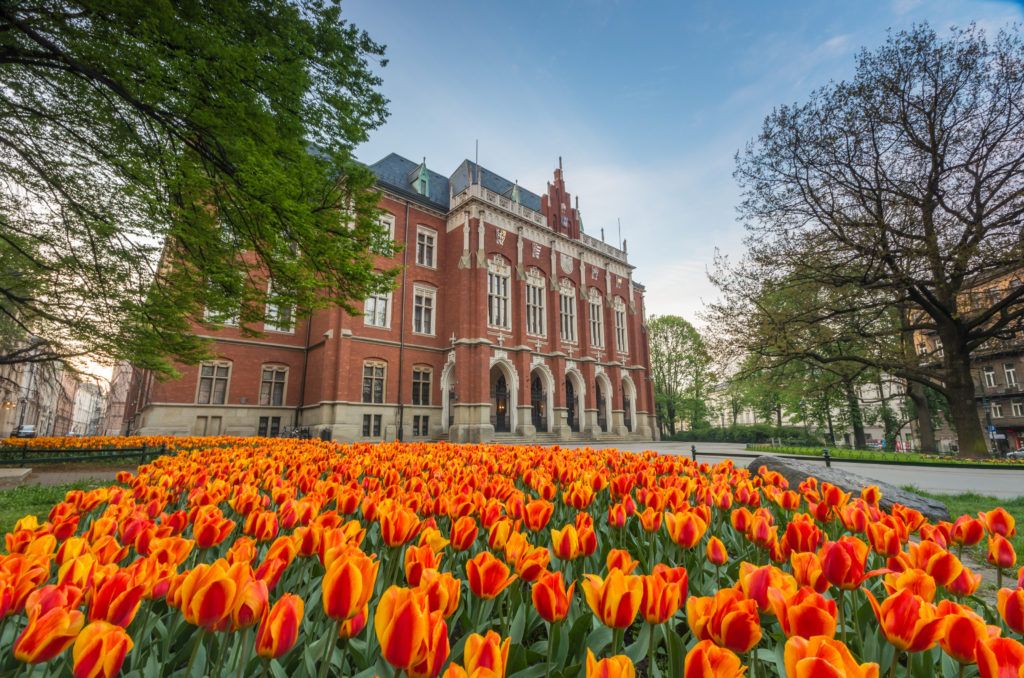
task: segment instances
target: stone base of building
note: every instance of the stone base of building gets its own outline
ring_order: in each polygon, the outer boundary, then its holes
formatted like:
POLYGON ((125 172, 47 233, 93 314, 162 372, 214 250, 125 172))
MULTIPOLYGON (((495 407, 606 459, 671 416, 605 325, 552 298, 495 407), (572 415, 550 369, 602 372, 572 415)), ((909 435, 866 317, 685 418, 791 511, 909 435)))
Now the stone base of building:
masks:
POLYGON ((654 416, 638 411, 635 423, 625 421, 623 412, 611 411, 609 421, 600 421, 596 411, 584 411, 579 422, 571 426, 564 409, 555 409, 551 421, 532 419, 530 406, 519 407, 496 427, 490 404, 454 404, 445 423, 445 409, 440 406, 404 406, 399 412, 399 406, 344 403, 322 403, 304 410, 297 419, 295 408, 215 406, 163 404, 147 406, 129 425, 129 435, 235 435, 239 436, 280 435, 297 426, 308 431, 311 436, 342 442, 401 440, 408 441, 447 441, 461 443, 484 443, 488 442, 549 444, 562 442, 637 441, 659 440, 654 416))

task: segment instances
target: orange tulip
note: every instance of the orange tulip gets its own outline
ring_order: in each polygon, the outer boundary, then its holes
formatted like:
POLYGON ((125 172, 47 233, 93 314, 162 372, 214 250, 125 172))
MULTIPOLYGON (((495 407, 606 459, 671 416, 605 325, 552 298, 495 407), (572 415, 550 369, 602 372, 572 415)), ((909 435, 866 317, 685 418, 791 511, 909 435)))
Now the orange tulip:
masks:
POLYGON ((952 542, 960 546, 973 546, 979 543, 985 535, 986 526, 983 520, 977 519, 965 514, 957 518, 954 522, 951 531, 951 536, 952 542))
POLYGON ((490 599, 494 598, 507 588, 518 576, 511 575, 508 567, 489 552, 483 551, 466 563, 466 571, 470 589, 479 599, 490 599))
POLYGON ((769 611, 770 607, 768 592, 771 588, 779 589, 785 597, 795 594, 799 587, 795 578, 776 567, 771 565, 757 567, 748 562, 741 562, 738 579, 738 586, 746 597, 757 602, 758 608, 761 612, 769 611))
POLYGON ((340 622, 350 619, 366 606, 373 593, 380 562, 354 547, 350 547, 347 552, 333 561, 323 576, 322 583, 322 594, 323 610, 328 617, 340 622))
POLYGON ((133 642, 123 627, 103 621, 93 621, 83 628, 74 641, 73 654, 73 674, 75 678, 111 678, 119 674, 126 655, 133 647, 133 642))
POLYGON ((383 658, 394 667, 418 674, 436 675, 448 654, 447 626, 439 612, 430 613, 425 595, 417 590, 391 586, 381 596, 375 613, 374 626, 383 658), (436 665, 437 672, 428 673, 436 665))
POLYGON ((249 564, 241 562, 226 568, 226 561, 220 560, 210 564, 199 564, 189 572, 183 575, 173 585, 173 595, 169 593, 169 602, 182 610, 183 615, 189 623, 210 630, 223 630, 229 623, 239 589, 244 582, 243 575, 249 564))
POLYGON ((28 624, 14 642, 14 655, 21 662, 34 664, 47 662, 62 653, 73 643, 84 625, 84 615, 76 610, 71 610, 57 606, 45 612, 41 611, 29 615, 28 624))
POLYGON ((588 648, 585 674, 586 678, 635 678, 635 668, 631 660, 626 655, 618 655, 608 658, 597 660, 592 650, 588 648))
POLYGON ((879 666, 875 663, 858 664, 846 645, 840 641, 820 636, 809 639, 795 636, 786 641, 784 655, 787 678, 879 678, 879 666))
POLYGON ((528 529, 534 532, 542 531, 547 525, 553 512, 554 506, 552 503, 543 499, 535 499, 525 504, 524 509, 523 520, 528 529))
POLYGON ((427 598, 427 605, 430 612, 440 612, 444 618, 449 618, 458 608, 461 595, 461 582, 449 572, 439 572, 435 570, 428 570, 423 573, 418 589, 427 598))
POLYGON ((107 578, 95 592, 89 608, 89 614, 88 618, 90 622, 104 621, 126 628, 134 618, 142 599, 145 587, 136 583, 131 573, 123 570, 107 578))
POLYGON ((495 631, 491 630, 484 635, 473 633, 466 640, 464 651, 464 668, 472 676, 478 671, 487 671, 492 675, 501 677, 505 676, 511 642, 511 638, 507 638, 503 641, 495 631))
POLYGON ((626 524, 629 514, 624 504, 619 502, 608 507, 607 522, 610 527, 617 528, 623 528, 626 524))
POLYGON ((646 622, 650 624, 663 624, 676 614, 685 601, 687 580, 672 582, 658 571, 650 575, 642 576, 641 580, 643 585, 640 609, 646 622))
POLYGON ((686 604, 688 623, 695 636, 701 640, 710 640, 739 654, 744 654, 757 645, 761 638, 762 632, 756 601, 745 598, 742 592, 734 588, 720 590, 710 597, 690 597, 686 604))
POLYGON ((470 548, 476 540, 478 533, 478 529, 476 521, 470 516, 463 516, 456 520, 451 529, 451 542, 452 548, 456 551, 464 551, 470 548))
POLYGON ((440 570, 442 555, 436 552, 428 545, 418 546, 410 545, 405 549, 404 564, 405 574, 409 585, 414 587, 419 584, 423 571, 429 569, 440 570))
POLYGON ((898 649, 913 653, 927 650, 934 646, 939 637, 944 631, 945 619, 937 613, 935 606, 910 591, 905 589, 888 597, 880 604, 868 590, 864 588, 881 628, 888 641, 898 649))
POLYGON ((824 534, 811 517, 805 514, 797 514, 787 525, 781 541, 783 550, 787 554, 794 552, 807 552, 816 551, 824 539, 824 534))
POLYGON ((421 525, 420 520, 415 512, 403 506, 394 505, 379 516, 382 536, 386 545, 392 547, 404 545, 417 535, 421 525))
POLYGON ((229 536, 236 526, 235 521, 225 518, 217 506, 207 505, 197 509, 192 520, 193 536, 198 547, 204 549, 219 545, 229 536))
POLYGON ((267 583, 260 578, 248 578, 237 587, 235 600, 231 614, 231 620, 234 630, 248 628, 256 624, 262 616, 268 605, 269 592, 267 583))
POLYGON ((819 593, 823 593, 829 586, 829 582, 825 577, 820 559, 817 554, 809 553, 794 553, 789 557, 795 578, 800 586, 809 586, 819 593))
POLYGON ((883 580, 884 587, 890 596, 901 590, 908 590, 928 602, 933 602, 935 597, 936 589, 935 579, 922 570, 914 568, 900 573, 896 572, 887 574, 883 580))
POLYGON ((769 589, 768 594, 773 614, 777 617, 787 638, 797 636, 808 638, 819 636, 834 637, 837 623, 837 606, 835 600, 826 598, 809 587, 804 587, 794 594, 788 594, 776 588, 769 589))
POLYGON ((986 625, 985 620, 971 609, 948 600, 942 600, 937 607, 937 613, 946 618, 946 630, 939 639, 939 643, 945 653, 961 664, 967 665, 977 663, 977 643, 999 635, 1000 631, 998 627, 986 625))
POLYGON ((545 571, 540 574, 532 585, 531 596, 534 607, 543 619, 551 623, 562 621, 567 616, 575 585, 575 581, 566 589, 564 578, 561 572, 549 572, 545 571))
POLYGON ((977 646, 977 663, 981 678, 1009 678, 1024 675, 1024 645, 1017 641, 1009 638, 995 638, 980 642, 977 646))
POLYGON ((1016 562, 1016 553, 1010 541, 998 533, 994 533, 988 540, 988 546, 987 559, 989 563, 998 568, 1003 569, 1012 568, 1016 562))
POLYGON ((826 543, 819 553, 823 572, 826 579, 832 584, 843 590, 852 590, 860 587, 867 575, 865 571, 869 550, 866 544, 856 537, 844 536, 837 541, 826 543))
POLYGON ((258 627, 255 639, 255 645, 258 656, 268 659, 280 657, 288 652, 296 643, 304 614, 304 603, 301 597, 291 594, 285 594, 271 607, 265 611, 258 627))
POLYGON ((962 598, 973 595, 979 586, 982 580, 982 574, 976 574, 965 566, 962 571, 959 577, 947 585, 947 590, 954 595, 962 598))
POLYGON ((935 542, 923 541, 919 543, 913 543, 908 546, 909 561, 934 578, 938 585, 945 586, 957 578, 962 573, 963 566, 959 559, 952 553, 935 542))
POLYGON ((1002 507, 998 507, 990 511, 979 513, 979 517, 984 523, 990 535, 999 535, 1008 538, 1015 536, 1016 532, 1014 517, 1002 507))
POLYGON ((574 560, 581 555, 578 533, 574 525, 566 525, 560 530, 551 530, 551 536, 552 550, 558 559, 564 561, 569 561, 574 560))
POLYGON ((706 557, 709 562, 717 567, 726 564, 729 559, 729 555, 723 542, 716 536, 709 537, 706 547, 706 557))
POLYGON ((643 511, 638 514, 641 524, 643 530, 649 533, 654 533, 658 531, 662 524, 664 512, 651 506, 647 506, 643 511))
POLYGON ((707 529, 708 525, 702 518, 692 511, 665 514, 664 523, 672 540, 682 548, 692 548, 700 541, 707 529))
POLYGON ((872 549, 878 554, 885 557, 894 557, 902 551, 902 543, 900 535, 898 531, 892 527, 883 523, 869 523, 866 527, 868 539, 872 549))
POLYGON ((340 639, 348 639, 359 635, 366 626, 368 620, 369 608, 367 605, 353 617, 343 622, 339 626, 338 635, 340 639))
POLYGON ((719 647, 709 640, 701 640, 685 656, 683 678, 741 678, 747 670, 742 665, 739 657, 730 650, 719 647))
POLYGON ((640 576, 624 574, 621 570, 613 569, 605 579, 593 574, 586 574, 582 586, 588 604, 596 616, 607 626, 619 629, 625 629, 632 623, 638 612, 643 594, 643 584, 640 576))
POLYGON ((279 529, 278 514, 273 511, 257 511, 252 512, 247 515, 243 527, 244 533, 253 537, 259 542, 272 540, 277 536, 279 529))
POLYGON ((606 566, 609 571, 613 569, 619 569, 625 574, 631 574, 640 563, 633 559, 629 552, 623 549, 610 549, 606 558, 606 566))
POLYGON ((1000 615, 1009 628, 1019 634, 1024 635, 1024 588, 1018 588, 1014 590, 1003 588, 997 592, 997 606, 1000 615))

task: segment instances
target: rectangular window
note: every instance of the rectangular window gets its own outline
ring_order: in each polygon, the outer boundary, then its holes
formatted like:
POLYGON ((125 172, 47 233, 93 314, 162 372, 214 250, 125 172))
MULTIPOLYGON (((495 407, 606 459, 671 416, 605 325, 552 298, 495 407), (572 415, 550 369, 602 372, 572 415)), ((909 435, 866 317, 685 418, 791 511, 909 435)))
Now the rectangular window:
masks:
POLYGON ((200 365, 200 375, 197 399, 197 404, 224 404, 226 400, 226 393, 228 386, 230 367, 226 362, 200 365))
POLYGON ((432 370, 428 368, 417 367, 413 369, 412 386, 412 405, 430 405, 430 393, 432 370))
POLYGON ((430 229, 418 227, 417 232, 416 261, 417 265, 433 268, 435 267, 435 252, 436 232, 430 229))
POLYGON ((422 436, 427 436, 429 433, 429 416, 423 415, 414 415, 413 420, 413 436, 419 437, 422 436))
POLYGON ((1006 386, 1016 386, 1017 384, 1015 365, 1012 363, 1004 363, 1004 373, 1006 381, 1006 386))
POLYGON ((364 363, 362 394, 362 403, 370 403, 379 404, 384 402, 384 394, 385 364, 376 362, 368 363, 364 363))
POLYGON ((265 406, 278 406, 283 405, 284 397, 285 380, 287 372, 287 368, 283 367, 264 367, 262 370, 259 404, 265 406))
POLYGON ((628 352, 628 345, 626 327, 626 314, 624 309, 616 308, 614 313, 617 349, 620 353, 624 353, 628 352))
POLYGON ((488 325, 501 328, 510 328, 509 307, 509 275, 500 272, 488 271, 488 325))
POLYGON ((218 416, 197 416, 193 429, 193 435, 211 436, 220 435, 222 418, 218 416))
POLYGON ((370 248, 375 254, 384 255, 390 254, 394 237, 394 218, 389 214, 384 214, 379 221, 380 225, 383 232, 370 248))
POLYGON ((999 402, 991 402, 991 416, 993 419, 998 418, 1002 418, 1003 415, 1002 410, 1002 404, 999 402))
POLYGON ((364 324, 368 326, 387 328, 389 327, 389 309, 391 294, 378 294, 370 297, 364 302, 364 324))
POLYGON ((560 329, 561 339, 566 342, 575 343, 577 339, 576 318, 576 301, 575 294, 571 292, 560 292, 560 329))
POLYGON ((536 336, 546 336, 545 290, 544 286, 532 284, 528 282, 526 286, 526 309, 527 333, 536 336))
POLYGON ((1012 402, 1012 415, 1015 417, 1024 417, 1024 401, 1016 400, 1012 402))
POLYGON ((996 385, 995 371, 993 367, 989 366, 983 367, 984 385, 987 387, 995 387, 996 385))
POLYGON ((602 302, 598 299, 590 301, 589 306, 591 345, 598 348, 604 348, 603 313, 602 302))
POLYGON ((434 335, 434 317, 436 290, 430 288, 414 286, 413 327, 413 331, 420 334, 434 335))
POLYGON ((225 316, 212 311, 208 308, 204 308, 204 320, 209 322, 234 327, 239 325, 239 317, 237 312, 236 312, 229 316, 225 316))
POLYGON ((277 437, 280 433, 281 417, 277 416, 271 417, 259 417, 258 431, 257 435, 261 437, 277 437))
MULTIPOLYGON (((294 333, 294 308, 268 303, 266 307, 266 320, 264 324, 264 329, 270 331, 294 333)), ((268 287, 268 295, 273 294, 273 287, 271 283, 268 287)))
POLYGON ((380 437, 381 433, 381 429, 382 415, 378 414, 363 414, 362 433, 363 437, 380 437))

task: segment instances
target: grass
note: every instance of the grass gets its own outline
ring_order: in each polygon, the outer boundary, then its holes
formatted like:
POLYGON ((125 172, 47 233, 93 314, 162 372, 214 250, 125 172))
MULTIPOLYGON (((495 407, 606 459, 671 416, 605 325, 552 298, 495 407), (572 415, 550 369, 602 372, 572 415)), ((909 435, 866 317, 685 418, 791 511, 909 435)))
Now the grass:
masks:
POLYGON ((45 520, 51 508, 63 500, 69 490, 87 490, 109 485, 109 481, 88 480, 57 485, 26 485, 6 490, 0 490, 0 534, 5 534, 12 530, 17 520, 26 515, 36 514, 41 521, 45 520))
MULTIPOLYGON (((959 457, 951 454, 945 455, 875 450, 858 450, 835 447, 828 447, 831 458, 840 460, 844 459, 890 461, 920 464, 940 464, 944 465, 966 463, 998 464, 1019 466, 1024 470, 1024 461, 993 457, 975 458, 959 457)), ((781 446, 766 444, 747 444, 747 449, 751 451, 769 452, 822 458, 822 450, 826 447, 781 446)))

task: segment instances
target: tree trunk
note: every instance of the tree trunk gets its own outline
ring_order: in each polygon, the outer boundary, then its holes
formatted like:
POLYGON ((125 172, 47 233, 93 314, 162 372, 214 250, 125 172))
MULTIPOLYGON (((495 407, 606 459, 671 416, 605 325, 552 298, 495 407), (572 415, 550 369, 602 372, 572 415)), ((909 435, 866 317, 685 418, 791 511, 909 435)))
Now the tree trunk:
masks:
POLYGON ((851 424, 853 428, 854 436, 854 449, 864 449, 866 446, 866 437, 864 428, 863 417, 858 399, 851 380, 844 383, 844 391, 849 411, 851 424))
POLYGON ((957 433, 959 455, 966 457, 983 457, 988 455, 988 447, 978 412, 975 396, 975 385, 971 373, 970 356, 965 354, 957 347, 944 342, 945 352, 945 383, 952 421, 957 433))
POLYGON ((669 429, 670 435, 674 436, 676 432, 675 425, 676 414, 675 410, 675 406, 673 402, 669 401, 666 408, 667 410, 667 424, 669 429))
POLYGON ((836 446, 836 441, 832 416, 831 412, 831 408, 826 402, 826 410, 829 438, 831 442, 831 446, 834 447, 836 446))
POLYGON ((935 437, 935 432, 932 420, 932 413, 925 386, 917 382, 908 382, 908 396, 914 406, 917 422, 920 448, 920 452, 931 453, 937 452, 935 437))
POLYGON ((782 408, 781 404, 776 406, 775 410, 777 426, 781 431, 782 425, 782 408))

